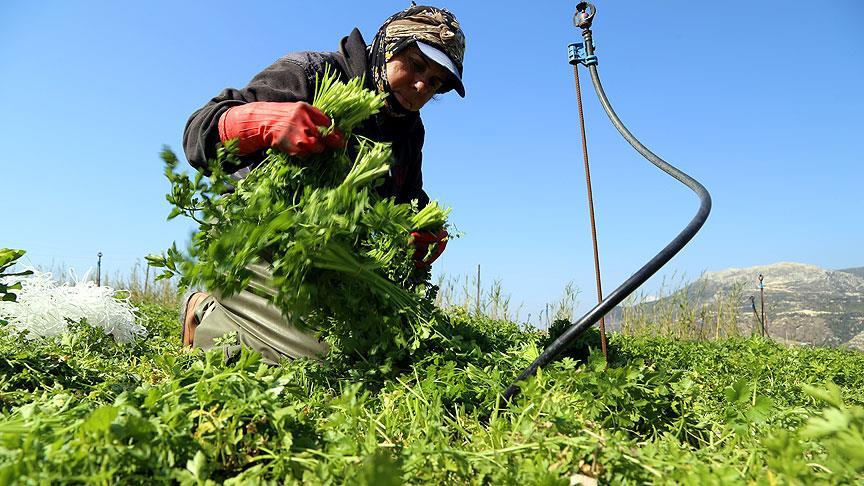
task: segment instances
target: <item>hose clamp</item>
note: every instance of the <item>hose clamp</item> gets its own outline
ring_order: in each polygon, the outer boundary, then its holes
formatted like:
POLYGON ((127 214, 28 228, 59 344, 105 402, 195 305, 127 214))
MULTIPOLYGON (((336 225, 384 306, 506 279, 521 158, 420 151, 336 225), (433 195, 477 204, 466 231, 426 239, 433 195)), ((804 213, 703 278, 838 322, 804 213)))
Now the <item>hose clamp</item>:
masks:
POLYGON ((568 53, 569 63, 573 65, 578 64, 582 64, 587 67, 588 66, 597 65, 598 63, 596 54, 588 56, 584 43, 573 43, 568 45, 568 53))

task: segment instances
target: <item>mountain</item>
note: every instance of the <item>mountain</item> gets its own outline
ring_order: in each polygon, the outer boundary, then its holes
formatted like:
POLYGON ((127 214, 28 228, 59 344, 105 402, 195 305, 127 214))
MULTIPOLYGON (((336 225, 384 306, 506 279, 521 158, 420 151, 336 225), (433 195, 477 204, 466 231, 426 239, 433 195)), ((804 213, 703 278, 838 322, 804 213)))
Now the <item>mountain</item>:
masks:
POLYGON ((838 270, 838 271, 846 273, 848 273, 864 278, 864 267, 854 267, 856 268, 851 268, 838 270))
POLYGON ((754 296, 756 308, 760 309, 760 292, 758 286, 758 275, 763 275, 766 323, 766 331, 775 340, 792 343, 801 343, 825 346, 847 346, 864 351, 864 266, 842 270, 828 270, 813 265, 783 262, 768 265, 706 273, 699 279, 673 294, 652 302, 639 304, 650 307, 681 301, 683 292, 690 304, 707 308, 733 295, 733 312, 738 312, 738 326, 741 333, 749 334, 756 322, 749 296, 754 296))

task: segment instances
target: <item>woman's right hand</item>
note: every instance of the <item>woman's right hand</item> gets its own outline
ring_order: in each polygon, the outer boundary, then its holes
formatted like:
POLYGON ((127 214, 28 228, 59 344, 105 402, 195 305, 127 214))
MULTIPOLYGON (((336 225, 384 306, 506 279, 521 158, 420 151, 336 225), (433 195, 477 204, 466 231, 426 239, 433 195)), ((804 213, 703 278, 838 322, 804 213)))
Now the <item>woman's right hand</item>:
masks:
POLYGON ((331 123, 330 118, 319 110, 306 102, 253 102, 232 107, 221 115, 219 122, 220 139, 224 142, 234 138, 239 138, 239 154, 243 155, 271 147, 276 148, 291 155, 304 156, 313 153, 321 153, 326 148, 337 149, 345 146, 345 141, 341 132, 335 130, 326 136, 322 136, 318 127, 328 127, 331 123))

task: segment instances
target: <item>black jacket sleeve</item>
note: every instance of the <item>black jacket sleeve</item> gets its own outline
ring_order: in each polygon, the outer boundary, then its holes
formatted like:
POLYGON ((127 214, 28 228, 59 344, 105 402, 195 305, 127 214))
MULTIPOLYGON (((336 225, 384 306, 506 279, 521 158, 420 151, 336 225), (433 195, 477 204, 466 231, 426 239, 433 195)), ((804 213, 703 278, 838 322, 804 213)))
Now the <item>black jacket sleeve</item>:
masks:
MULTIPOLYGON (((220 116, 231 107, 251 102, 262 101, 279 102, 306 101, 311 103, 314 95, 314 73, 323 66, 324 59, 321 53, 307 52, 297 52, 283 57, 254 77, 244 89, 228 88, 212 99, 204 106, 192 114, 184 128, 184 149, 187 159, 191 165, 201 170, 207 170, 207 161, 216 157, 216 149, 220 141, 218 126, 220 116)), ((249 154, 248 163, 261 158, 261 154, 249 154)))

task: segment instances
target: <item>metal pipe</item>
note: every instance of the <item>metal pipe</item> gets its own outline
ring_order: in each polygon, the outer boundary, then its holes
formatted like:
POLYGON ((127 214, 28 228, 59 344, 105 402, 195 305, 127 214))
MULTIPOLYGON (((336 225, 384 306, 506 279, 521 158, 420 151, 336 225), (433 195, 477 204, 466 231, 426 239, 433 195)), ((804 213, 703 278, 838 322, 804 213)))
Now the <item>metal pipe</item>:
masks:
POLYGON ((760 293, 761 313, 761 317, 760 321, 761 327, 761 336, 765 337, 766 333, 765 318, 764 291, 763 274, 758 275, 760 293))
MULTIPOLYGON (((581 84, 579 79, 578 66, 574 63, 573 68, 576 89, 583 153, 584 167, 586 178, 589 219, 592 241, 596 282, 597 296, 598 303, 602 302, 602 287, 597 236, 592 187, 588 154, 587 147, 587 138, 585 128, 581 91, 581 84)), ((601 315, 599 326, 602 352, 608 363, 609 358, 607 348, 607 342, 605 324, 605 319, 601 315)))
POLYGON ((98 260, 97 261, 97 286, 101 286, 101 259, 103 255, 101 251, 97 253, 98 260))
MULTIPOLYGON (((543 353, 523 371, 515 381, 505 390, 503 397, 507 401, 520 391, 517 383, 535 374, 538 368, 544 366, 556 358, 569 344, 611 310, 652 276, 688 243, 703 225, 709 215, 711 207, 710 194, 698 181, 666 162, 648 149, 626 128, 612 108, 601 84, 595 64, 589 64, 589 69, 594 87, 602 106, 613 124, 627 141, 647 160, 695 192, 700 200, 700 206, 696 214, 684 229, 654 257, 580 319, 574 323, 552 343, 544 349, 543 353)), ((577 7, 577 14, 573 20, 580 19, 578 24, 583 30, 583 35, 587 57, 591 58, 594 54, 591 30, 591 21, 596 11, 592 5, 582 1, 577 7), (588 16, 586 7, 590 7, 591 12, 588 16)))

